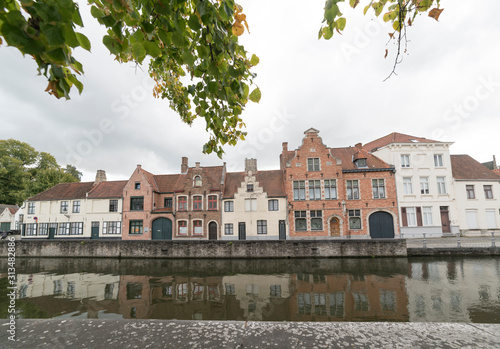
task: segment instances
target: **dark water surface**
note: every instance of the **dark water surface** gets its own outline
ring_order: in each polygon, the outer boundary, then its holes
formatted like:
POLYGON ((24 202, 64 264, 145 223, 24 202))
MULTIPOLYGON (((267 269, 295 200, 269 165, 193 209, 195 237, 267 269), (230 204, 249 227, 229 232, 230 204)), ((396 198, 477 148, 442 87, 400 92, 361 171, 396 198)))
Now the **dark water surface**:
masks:
MULTIPOLYGON (((19 318, 79 318, 217 320, 291 321, 380 321, 500 323, 500 258, 415 258, 349 259, 217 260, 68 259, 16 259, 17 287, 16 311, 19 318)), ((7 318, 8 312, 6 261, 0 261, 0 286, 4 291, 0 296, 0 317, 7 318)))

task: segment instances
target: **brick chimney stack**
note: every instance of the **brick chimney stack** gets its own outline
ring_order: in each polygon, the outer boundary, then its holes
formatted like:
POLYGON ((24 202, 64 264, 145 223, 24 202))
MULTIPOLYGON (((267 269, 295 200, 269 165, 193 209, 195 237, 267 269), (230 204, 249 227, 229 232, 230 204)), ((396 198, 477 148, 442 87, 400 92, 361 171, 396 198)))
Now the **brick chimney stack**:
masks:
POLYGON ((106 174, 104 170, 97 170, 96 176, 95 179, 94 186, 97 185, 102 182, 106 181, 106 174))
POLYGON ((355 144, 355 147, 359 149, 362 149, 362 143, 359 143, 355 144))
POLYGON ((183 174, 187 173, 188 169, 188 158, 186 157, 182 157, 181 168, 181 173, 183 174))
POLYGON ((282 145, 282 150, 285 151, 283 152, 288 151, 288 142, 283 142, 282 145))

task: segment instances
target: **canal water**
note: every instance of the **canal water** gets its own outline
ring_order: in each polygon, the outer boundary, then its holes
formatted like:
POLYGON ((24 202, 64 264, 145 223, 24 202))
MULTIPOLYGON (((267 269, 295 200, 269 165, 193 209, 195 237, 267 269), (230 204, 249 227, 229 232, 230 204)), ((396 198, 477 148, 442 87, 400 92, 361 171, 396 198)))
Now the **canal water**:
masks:
MULTIPOLYGON (((500 323, 500 258, 430 258, 421 258, 237 260, 173 260, 113 259, 16 259, 17 287, 16 311, 18 318, 166 319, 193 320, 306 321, 359 321, 500 323)), ((0 294, 0 318, 6 318, 9 301, 6 291, 0 294)), ((7 286, 7 273, 1 273, 0 286, 5 290, 7 286)), ((1 271, 7 270, 6 263, 0 262, 1 271)))

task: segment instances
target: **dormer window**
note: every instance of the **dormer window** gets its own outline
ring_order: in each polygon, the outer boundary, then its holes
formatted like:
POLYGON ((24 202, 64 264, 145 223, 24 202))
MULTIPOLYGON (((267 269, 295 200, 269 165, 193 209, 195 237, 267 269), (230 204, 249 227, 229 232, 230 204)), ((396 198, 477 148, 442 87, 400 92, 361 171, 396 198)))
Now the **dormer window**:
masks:
POLYGON ((366 159, 362 158, 355 160, 355 163, 358 168, 368 167, 367 166, 366 159))
POLYGON ((252 184, 247 184, 247 192, 253 192, 254 190, 254 185, 252 184))
POLYGON ((202 185, 202 181, 201 176, 198 175, 194 177, 194 186, 197 187, 201 187, 202 185))

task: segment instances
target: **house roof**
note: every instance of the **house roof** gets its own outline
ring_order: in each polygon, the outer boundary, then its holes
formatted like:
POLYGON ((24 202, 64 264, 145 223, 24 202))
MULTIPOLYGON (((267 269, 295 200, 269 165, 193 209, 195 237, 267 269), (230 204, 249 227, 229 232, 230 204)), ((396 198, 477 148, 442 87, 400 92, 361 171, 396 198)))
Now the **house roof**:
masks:
POLYGON ((194 178, 195 175, 200 174, 202 177, 202 181, 206 181, 211 184, 211 189, 216 189, 221 190, 222 180, 223 166, 203 166, 199 168, 194 167, 190 167, 185 175, 180 175, 178 183, 179 183, 178 189, 184 189, 185 180, 189 179, 194 178), (201 169, 201 173, 197 172, 201 169))
POLYGON ((494 172, 494 173, 500 176, 500 169, 496 169, 492 171, 494 172))
POLYGON ((6 209, 8 209, 11 214, 15 214, 18 210, 20 208, 16 205, 14 205, 0 204, 0 213, 2 212, 6 209))
POLYGON ((141 170, 145 176, 147 180, 152 186, 154 191, 159 191, 159 189, 157 184, 155 180, 155 176, 151 173, 141 168, 141 170))
POLYGON ((371 152, 377 149, 393 143, 441 143, 441 142, 424 138, 422 137, 417 137, 400 133, 394 132, 390 134, 370 142, 364 145, 362 148, 370 152, 371 152))
POLYGON ((369 153, 365 150, 354 147, 346 147, 342 148, 331 148, 330 151, 333 157, 341 160, 343 170, 378 169, 388 169, 392 168, 391 166, 371 153, 369 153), (353 161, 353 159, 366 158, 366 168, 358 168, 353 161))
POLYGON ((104 181, 93 187, 88 196, 90 198, 115 198, 123 196, 123 190, 128 181, 104 181))
POLYGON ((94 182, 84 182, 62 183, 56 185, 28 199, 28 201, 37 201, 54 200, 69 199, 67 200, 76 199, 82 199, 87 197, 87 192, 89 198, 99 198, 122 197, 123 193, 123 188, 128 181, 106 181, 100 183, 96 186, 94 186, 94 182))
POLYGON ((158 191, 162 193, 174 192, 178 187, 179 178, 184 175, 176 174, 172 174, 168 175, 155 175, 154 178, 156 183, 158 187, 158 191))
POLYGON ((455 179, 472 180, 492 180, 496 181, 500 180, 500 173, 498 174, 483 165, 468 155, 451 155, 452 174, 455 179))
MULTIPOLYGON (((263 191, 270 197, 285 197, 286 195, 284 187, 282 172, 279 170, 269 170, 267 171, 258 171, 254 174, 256 178, 256 182, 259 182, 259 186, 263 187, 263 191)), ((232 198, 240 187, 242 182, 244 182, 246 173, 244 172, 234 172, 226 174, 224 191, 223 198, 232 198)))

